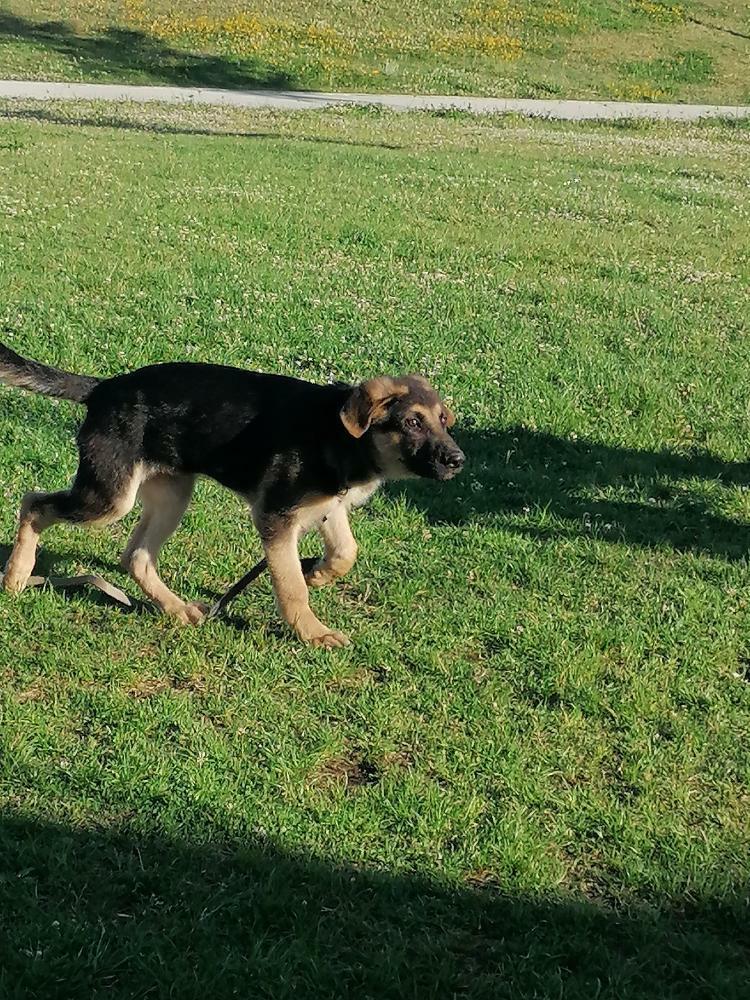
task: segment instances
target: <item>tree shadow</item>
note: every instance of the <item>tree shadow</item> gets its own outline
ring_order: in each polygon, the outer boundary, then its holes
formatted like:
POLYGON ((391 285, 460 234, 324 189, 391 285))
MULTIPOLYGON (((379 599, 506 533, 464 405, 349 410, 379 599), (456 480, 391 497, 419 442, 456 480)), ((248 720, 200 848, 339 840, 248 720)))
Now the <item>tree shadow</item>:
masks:
POLYGON ((11 13, 0 13, 0 41, 11 40, 39 47, 74 61, 77 68, 89 79, 106 80, 113 71, 119 73, 118 82, 122 82, 123 71, 132 76, 143 76, 174 85, 245 89, 257 87, 291 88, 295 82, 289 74, 252 57, 233 60, 227 57, 183 51, 166 45, 138 30, 110 26, 97 35, 78 35, 70 25, 60 21, 38 22, 11 13))
POLYGON ((502 430, 457 429, 456 437, 469 458, 462 476, 444 485, 416 482, 394 484, 388 489, 391 495, 405 497, 422 509, 432 523, 463 524, 501 518, 504 528, 536 538, 588 536, 647 547, 667 546, 676 550, 702 552, 730 560, 745 559, 750 551, 750 525, 717 514, 689 485, 690 480, 713 480, 722 485, 750 485, 750 462, 727 462, 705 452, 681 454, 665 450, 654 452, 610 446, 583 439, 570 439, 517 426, 502 430))
POLYGON ((691 15, 686 15, 686 20, 701 27, 717 32, 727 34, 731 36, 746 40, 750 40, 750 33, 743 32, 726 26, 708 22, 691 15))
POLYGON ((32 110, 11 107, 0 111, 0 120, 25 120, 40 121, 63 126, 108 128, 157 134, 275 140, 310 142, 318 144, 328 144, 398 150, 414 148, 392 143, 297 134, 268 131, 248 131, 199 128, 186 125, 174 125, 153 121, 131 121, 112 115, 103 116, 95 113, 73 116, 38 108, 32 110))
POLYGON ((665 903, 619 910, 599 903, 511 897, 487 887, 452 888, 422 878, 368 871, 285 853, 267 842, 197 848, 148 835, 70 829, 9 813, 0 819, 0 920, 4 925, 0 989, 5 1000, 168 997, 193 998, 364 998, 394 1000, 565 998, 612 1000, 739 1000, 747 987, 747 903, 741 900, 704 900, 685 905, 665 903))

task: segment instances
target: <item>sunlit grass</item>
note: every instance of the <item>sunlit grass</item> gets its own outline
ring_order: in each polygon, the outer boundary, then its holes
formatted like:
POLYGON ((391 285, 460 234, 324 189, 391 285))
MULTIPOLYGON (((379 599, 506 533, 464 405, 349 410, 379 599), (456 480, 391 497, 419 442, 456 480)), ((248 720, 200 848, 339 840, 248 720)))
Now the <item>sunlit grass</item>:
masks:
POLYGON ((341 0, 295 0, 282 6, 267 1, 199 4, 186 0, 178 5, 152 0, 86 3, 73 0, 54 5, 44 0, 11 0, 0 23, 0 71, 4 76, 209 84, 215 86, 283 85, 310 89, 383 90, 537 97, 552 96, 737 103, 750 102, 750 51, 742 5, 734 2, 672 4, 634 0, 629 3, 570 0, 450 0, 412 5, 407 13, 396 1, 345 3, 341 0))
MULTIPOLYGON (((613 1000, 743 998, 746 985, 750 613, 748 453, 749 132, 746 126, 573 126, 453 116, 326 112, 291 116, 212 109, 0 104, 0 329, 16 350, 79 371, 107 374, 169 357, 219 361, 322 380, 415 370, 432 377, 455 411, 469 466, 453 485, 394 485, 353 518, 361 557, 345 582, 312 598, 317 614, 355 640, 337 656, 303 648, 279 627, 267 578, 237 600, 232 619, 185 630, 142 609, 129 615, 89 594, 42 590, 0 600, 0 821, 3 996, 351 997, 607 997, 613 1000)), ((0 391, 0 542, 9 543, 23 491, 64 487, 75 466, 76 408, 5 389, 0 391)), ((207 483, 163 557, 163 575, 181 595, 206 600, 256 560, 259 545, 241 503, 207 483)), ((40 572, 99 572, 137 596, 116 562, 133 520, 102 532, 55 528, 45 535, 40 572)))

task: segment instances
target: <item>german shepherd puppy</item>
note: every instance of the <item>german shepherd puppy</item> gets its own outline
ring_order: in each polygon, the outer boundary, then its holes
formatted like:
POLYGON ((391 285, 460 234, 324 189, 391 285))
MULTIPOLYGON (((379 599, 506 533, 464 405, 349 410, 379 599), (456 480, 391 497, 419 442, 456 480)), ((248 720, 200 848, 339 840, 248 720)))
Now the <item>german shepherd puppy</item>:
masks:
POLYGON ((419 376, 373 378, 354 386, 341 383, 318 385, 293 378, 201 363, 164 363, 105 379, 72 374, 28 360, 0 343, 0 382, 85 405, 88 411, 78 433, 79 465, 71 489, 52 493, 27 493, 22 502, 17 536, 2 582, 9 592, 23 591, 34 566, 40 532, 56 523, 102 525, 122 519, 139 499, 144 510, 123 554, 122 565, 156 606, 185 624, 201 622, 206 606, 183 601, 160 580, 156 566, 159 550, 178 525, 188 505, 198 476, 209 476, 247 500, 261 538, 281 615, 302 641, 327 648, 347 645, 348 637, 323 625, 309 607, 308 586, 323 586, 349 571, 358 551, 347 518, 349 507, 363 503, 384 480, 409 477, 449 480, 462 469, 464 455, 448 432, 455 419, 427 380, 419 376), (324 554, 305 578, 298 553, 299 537, 317 527, 324 541, 324 554))

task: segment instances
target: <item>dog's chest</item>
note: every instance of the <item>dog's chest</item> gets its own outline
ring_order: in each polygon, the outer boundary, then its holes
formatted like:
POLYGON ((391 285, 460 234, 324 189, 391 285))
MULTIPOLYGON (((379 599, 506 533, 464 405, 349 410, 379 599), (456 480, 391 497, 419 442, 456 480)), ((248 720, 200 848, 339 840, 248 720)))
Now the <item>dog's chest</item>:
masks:
POLYGON ((315 528, 337 512, 341 510, 347 511, 354 507, 364 505, 381 484, 381 479, 376 479, 367 483, 358 485, 342 491, 334 497, 317 498, 305 504, 298 512, 299 526, 303 532, 315 528))
POLYGON ((376 491, 380 486, 382 482, 380 479, 375 479, 367 483, 358 485, 350 488, 336 498, 344 505, 347 510, 363 505, 376 491))

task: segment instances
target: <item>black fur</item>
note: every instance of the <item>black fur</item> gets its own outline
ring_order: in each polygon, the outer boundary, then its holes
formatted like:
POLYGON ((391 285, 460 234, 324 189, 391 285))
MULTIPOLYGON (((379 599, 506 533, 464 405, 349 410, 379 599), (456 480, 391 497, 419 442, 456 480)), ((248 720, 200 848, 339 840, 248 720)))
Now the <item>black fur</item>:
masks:
POLYGON ((87 400, 88 412, 79 434, 80 445, 107 439, 108 451, 97 458, 101 476, 110 464, 131 469, 137 461, 178 472, 208 476, 241 495, 254 496, 263 478, 270 478, 263 506, 279 512, 311 492, 333 495, 378 474, 369 440, 354 440, 342 425, 338 414, 352 387, 341 384, 323 386, 284 376, 258 373, 217 365, 181 362, 151 366, 104 381, 93 390, 87 400))
MULTIPOLYGON (((0 345, 0 378, 14 386, 85 404, 89 410, 78 434, 81 463, 76 481, 78 492, 114 493, 138 462, 170 471, 208 476, 241 495, 254 496, 263 478, 272 474, 264 492, 264 507, 278 513, 292 508, 301 497, 314 494, 333 495, 381 475, 370 434, 355 440, 342 424, 338 414, 355 387, 342 383, 320 385, 289 377, 203 363, 178 362, 153 365, 107 379, 75 375, 33 362, 0 345)), ((416 385, 414 394, 422 400, 425 390, 416 385)))
POLYGON ((161 544, 179 523, 197 476, 210 477, 248 500, 263 543, 282 612, 303 639, 325 645, 342 645, 346 637, 326 629, 310 612, 296 544, 299 534, 317 525, 327 539, 322 566, 308 577, 315 587, 351 568, 357 550, 344 511, 367 497, 384 479, 413 475, 445 480, 459 472, 465 458, 447 431, 454 419, 430 385, 418 376, 375 378, 355 386, 343 384, 319 385, 284 376, 258 373, 219 365, 183 362, 154 365, 104 380, 75 375, 29 361, 0 344, 0 379, 19 387, 86 404, 87 413, 78 433, 79 465, 71 490, 47 494, 28 494, 22 505, 18 536, 5 573, 4 587, 15 592, 26 585, 40 533, 56 521, 109 523, 126 515, 139 495, 144 503, 144 517, 122 558, 141 586, 161 607, 186 622, 199 620, 199 612, 172 594, 156 576, 155 563, 161 544))
POLYGON ((97 378, 73 374, 24 358, 8 347, 0 342, 0 382, 49 396, 79 403, 85 403, 92 391, 101 382, 97 378))

